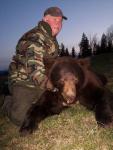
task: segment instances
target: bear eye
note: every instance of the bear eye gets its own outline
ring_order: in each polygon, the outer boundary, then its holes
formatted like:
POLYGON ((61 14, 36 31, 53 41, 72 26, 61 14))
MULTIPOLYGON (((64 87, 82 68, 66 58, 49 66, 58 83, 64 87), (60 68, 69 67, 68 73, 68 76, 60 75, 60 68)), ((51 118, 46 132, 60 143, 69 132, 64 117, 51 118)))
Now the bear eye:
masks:
POLYGON ((75 78, 74 80, 77 85, 78 82, 78 78, 75 78))
POLYGON ((64 80, 62 78, 59 82, 60 84, 64 84, 64 80))

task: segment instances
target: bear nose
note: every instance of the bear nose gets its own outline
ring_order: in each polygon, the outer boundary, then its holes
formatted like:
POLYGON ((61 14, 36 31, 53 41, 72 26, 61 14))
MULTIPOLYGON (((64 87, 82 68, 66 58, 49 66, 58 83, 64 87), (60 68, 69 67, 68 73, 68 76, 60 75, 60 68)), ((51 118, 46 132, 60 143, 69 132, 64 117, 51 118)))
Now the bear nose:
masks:
POLYGON ((75 102, 75 96, 65 96, 65 101, 66 99, 67 104, 71 104, 75 102))

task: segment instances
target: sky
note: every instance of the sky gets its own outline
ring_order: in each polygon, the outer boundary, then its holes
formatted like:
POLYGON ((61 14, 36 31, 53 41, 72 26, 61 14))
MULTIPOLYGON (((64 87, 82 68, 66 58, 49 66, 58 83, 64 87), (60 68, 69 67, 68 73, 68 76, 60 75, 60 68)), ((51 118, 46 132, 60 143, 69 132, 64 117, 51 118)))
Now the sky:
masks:
POLYGON ((8 66, 11 59, 15 52, 15 48, 18 41, 21 36, 26 32, 37 25, 38 22, 42 19, 44 11, 49 7, 56 6, 62 9, 64 15, 68 17, 68 20, 64 20, 63 22, 63 26, 61 31, 57 37, 59 44, 64 43, 65 46, 69 48, 70 51, 73 46, 75 46, 75 47, 78 52, 78 45, 81 39, 83 31, 87 36, 88 38, 96 35, 99 39, 103 33, 106 33, 108 27, 112 25, 113 23, 113 0, 0 0, 0 70, 6 69, 8 66))

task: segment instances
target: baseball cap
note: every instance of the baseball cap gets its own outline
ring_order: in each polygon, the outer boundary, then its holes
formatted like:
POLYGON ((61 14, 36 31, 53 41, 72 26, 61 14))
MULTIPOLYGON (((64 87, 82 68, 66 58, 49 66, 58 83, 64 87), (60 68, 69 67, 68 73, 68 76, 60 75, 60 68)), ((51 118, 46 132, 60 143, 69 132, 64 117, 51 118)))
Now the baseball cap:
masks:
POLYGON ((44 13, 44 16, 48 15, 55 16, 62 16, 63 19, 67 20, 67 17, 63 15, 63 13, 61 9, 57 7, 50 7, 46 9, 44 13))

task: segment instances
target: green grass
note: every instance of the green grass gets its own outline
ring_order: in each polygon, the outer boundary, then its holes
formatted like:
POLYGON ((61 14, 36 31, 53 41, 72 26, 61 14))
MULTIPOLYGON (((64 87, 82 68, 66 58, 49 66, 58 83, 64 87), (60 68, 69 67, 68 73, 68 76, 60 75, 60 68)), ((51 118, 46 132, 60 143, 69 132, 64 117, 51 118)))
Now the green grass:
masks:
MULTIPOLYGON (((98 127, 95 120, 93 112, 88 111, 84 107, 77 104, 76 106, 72 106, 72 107, 64 111, 59 115, 57 115, 47 118, 40 123, 39 128, 36 132, 29 136, 25 137, 20 137, 18 132, 19 128, 12 124, 7 117, 5 117, 1 112, 0 115, 0 150, 113 150, 113 129, 109 129, 99 128, 98 127)), ((107 86, 113 91, 113 54, 108 55, 106 54, 107 55, 103 55, 97 56, 92 58, 92 64, 97 71, 103 73, 108 76, 108 80, 109 82, 107 86)), ((0 100, 3 98, 1 95, 0 100)))

